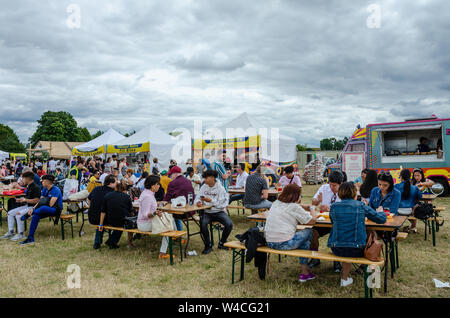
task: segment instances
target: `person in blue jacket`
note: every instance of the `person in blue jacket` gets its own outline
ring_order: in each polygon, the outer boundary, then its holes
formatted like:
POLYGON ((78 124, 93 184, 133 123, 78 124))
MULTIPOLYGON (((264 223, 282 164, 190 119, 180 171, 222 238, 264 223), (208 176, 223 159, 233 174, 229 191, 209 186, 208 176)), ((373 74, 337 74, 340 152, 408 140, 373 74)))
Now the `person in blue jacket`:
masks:
POLYGON ((378 187, 372 189, 370 197, 369 205, 376 211, 380 206, 384 209, 388 208, 393 215, 398 215, 398 210, 401 199, 401 195, 400 191, 394 188, 394 184, 392 175, 388 172, 381 171, 378 177, 378 187))
MULTIPOLYGON (((401 200, 399 204, 399 215, 411 215, 414 207, 422 197, 422 193, 417 186, 411 184, 411 173, 409 169, 403 169, 400 173, 400 178, 402 182, 394 186, 401 194, 401 200)), ((416 225, 418 220, 410 220, 411 224, 411 229, 410 227, 409 232, 417 233, 416 225)))
MULTIPOLYGON (((333 204, 330 208, 330 221, 333 223, 327 245, 335 255, 345 257, 363 257, 367 239, 365 221, 366 216, 370 220, 378 224, 383 224, 387 221, 387 216, 381 209, 377 211, 371 207, 360 201, 357 201, 357 189, 353 182, 343 182, 339 188, 338 194, 342 201, 333 204)), ((344 287, 353 283, 353 279, 347 276, 351 269, 351 263, 342 263, 342 271, 341 286, 344 287)))

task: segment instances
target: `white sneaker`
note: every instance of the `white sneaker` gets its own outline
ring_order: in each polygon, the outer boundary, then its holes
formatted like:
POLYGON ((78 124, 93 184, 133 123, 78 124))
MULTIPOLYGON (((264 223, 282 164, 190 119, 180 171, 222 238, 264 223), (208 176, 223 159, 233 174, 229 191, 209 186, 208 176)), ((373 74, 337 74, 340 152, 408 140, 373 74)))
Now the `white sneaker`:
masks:
POLYGON ((353 279, 350 277, 349 276, 347 280, 345 280, 341 279, 341 287, 345 287, 351 285, 353 283, 353 279))
POLYGON ((10 239, 12 241, 16 241, 21 240, 26 238, 26 236, 22 234, 17 234, 10 239))
POLYGON ((14 236, 14 233, 8 232, 6 234, 0 237, 0 239, 9 239, 14 236))

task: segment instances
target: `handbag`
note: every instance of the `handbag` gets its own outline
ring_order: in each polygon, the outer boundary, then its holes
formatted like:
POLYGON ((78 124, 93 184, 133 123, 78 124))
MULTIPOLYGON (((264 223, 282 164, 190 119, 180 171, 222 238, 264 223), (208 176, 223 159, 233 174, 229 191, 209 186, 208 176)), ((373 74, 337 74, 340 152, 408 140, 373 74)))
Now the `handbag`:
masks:
POLYGON ((137 229, 137 216, 134 216, 130 217, 125 217, 124 224, 124 229, 137 229))
POLYGON ((368 237, 366 245, 364 252, 364 257, 372 261, 381 261, 381 253, 383 249, 383 242, 378 240, 378 239, 377 235, 375 231, 370 231, 368 237))
POLYGON ((155 215, 152 219, 152 232, 153 234, 157 234, 165 232, 174 230, 174 219, 172 215, 168 213, 164 212, 159 216, 155 215))
POLYGON ((51 197, 41 197, 35 209, 37 209, 43 206, 49 206, 51 197))

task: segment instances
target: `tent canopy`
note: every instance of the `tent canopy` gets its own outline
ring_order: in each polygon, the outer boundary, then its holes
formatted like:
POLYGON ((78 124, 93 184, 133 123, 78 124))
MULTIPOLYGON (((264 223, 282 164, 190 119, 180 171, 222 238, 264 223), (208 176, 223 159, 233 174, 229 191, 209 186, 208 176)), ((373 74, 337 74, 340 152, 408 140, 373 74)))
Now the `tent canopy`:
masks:
POLYGON ((10 153, 6 152, 0 150, 0 161, 5 160, 3 159, 9 158, 9 154, 10 153))
POLYGON ((166 168, 169 166, 169 162, 171 158, 171 153, 173 148, 176 143, 176 139, 152 125, 148 125, 130 137, 124 138, 108 145, 107 153, 127 153, 146 152, 150 152, 150 158, 157 158, 162 168, 166 168))
POLYGON ((77 146, 73 148, 72 153, 74 155, 79 155, 83 156, 99 154, 106 152, 106 145, 113 143, 124 138, 125 137, 113 129, 111 128, 103 134, 96 138, 90 141, 83 144, 77 146))
MULTIPOLYGON (((294 138, 279 134, 279 136, 272 136, 270 126, 268 125, 264 125, 249 117, 247 113, 245 112, 230 121, 216 128, 220 130, 225 139, 227 136, 227 128, 238 129, 242 129, 242 132, 237 131, 237 135, 235 137, 253 137, 249 133, 255 133, 260 137, 258 142, 259 146, 260 159, 283 163, 291 162, 296 160, 296 146, 297 142, 294 138), (267 136, 263 137, 261 134, 261 128, 267 128, 267 136)), ((209 131, 208 128, 205 132, 207 137, 209 131)), ((250 139, 250 145, 252 142, 251 138, 250 139)))

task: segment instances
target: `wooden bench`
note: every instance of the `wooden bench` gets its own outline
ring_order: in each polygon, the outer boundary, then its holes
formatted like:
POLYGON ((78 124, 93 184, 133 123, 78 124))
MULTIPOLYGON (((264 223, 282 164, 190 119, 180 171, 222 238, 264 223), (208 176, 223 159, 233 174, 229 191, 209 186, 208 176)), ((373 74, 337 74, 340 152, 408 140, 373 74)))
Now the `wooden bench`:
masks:
MULTIPOLYGON (((384 259, 378 262, 371 261, 365 258, 339 257, 330 252, 322 252, 306 250, 280 250, 272 249, 267 246, 261 246, 257 248, 258 252, 280 255, 309 258, 324 260, 358 264, 369 266, 375 265, 381 268, 384 264, 384 259)), ((244 244, 238 241, 234 241, 223 244, 232 250, 232 285, 234 282, 235 264, 240 261, 241 270, 240 275, 240 281, 244 279, 245 254, 246 248, 244 244)), ((364 274, 364 283, 365 297, 373 298, 373 291, 367 286, 368 274, 365 267, 364 274)))
POLYGON ((60 219, 59 221, 61 225, 61 230, 62 240, 64 240, 65 234, 64 226, 68 223, 70 224, 71 230, 72 238, 74 238, 73 227, 73 219, 75 216, 75 214, 62 214, 60 215, 60 219))
POLYGON ((182 263, 183 260, 182 241, 181 239, 183 235, 187 234, 187 231, 169 231, 161 233, 155 234, 151 232, 147 232, 141 231, 137 229, 127 229, 120 227, 116 227, 104 225, 103 227, 105 230, 114 231, 119 231, 137 234, 155 236, 167 237, 169 240, 169 246, 170 264, 173 265, 173 239, 178 240, 179 240, 180 258, 182 263))

